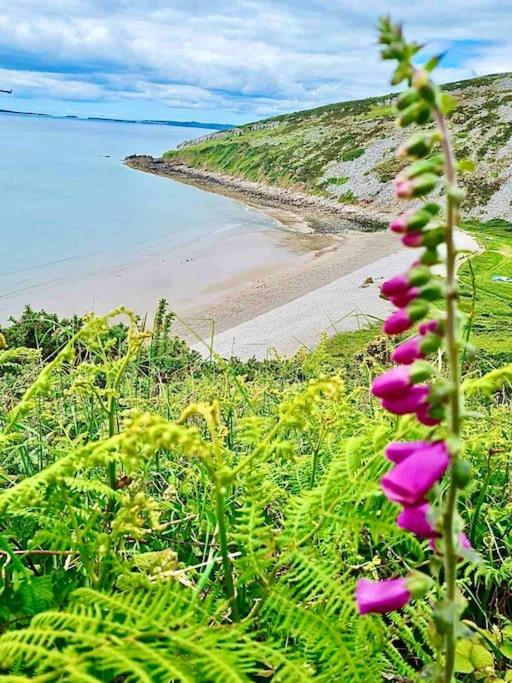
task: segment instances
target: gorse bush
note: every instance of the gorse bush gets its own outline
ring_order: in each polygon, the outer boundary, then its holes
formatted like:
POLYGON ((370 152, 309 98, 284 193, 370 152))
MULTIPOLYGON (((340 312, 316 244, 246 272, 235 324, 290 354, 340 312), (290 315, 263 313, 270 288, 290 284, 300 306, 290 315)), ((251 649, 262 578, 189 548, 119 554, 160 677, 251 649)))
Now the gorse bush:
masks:
MULTIPOLYGON (((314 352, 262 363, 203 359, 172 335, 172 315, 160 301, 151 334, 133 313, 121 308, 104 317, 90 316, 72 323, 29 311, 5 330, 0 357, 1 422, 0 517, 0 671, 5 681, 120 681, 165 682, 319 681, 510 680, 509 664, 512 660, 512 607, 509 595, 512 576, 511 488, 509 470, 511 367, 496 368, 484 375, 470 358, 463 319, 456 313, 455 253, 449 247, 447 279, 438 279, 428 269, 443 253, 436 247, 452 237, 459 195, 448 178, 446 217, 432 206, 410 212, 393 224, 407 242, 426 245, 426 262, 383 286, 399 309, 385 324, 386 332, 404 332, 429 311, 428 298, 448 295, 445 308, 440 298, 435 321, 396 347, 367 331, 335 343, 324 340, 314 352), (404 478, 399 463, 391 471, 383 453, 388 444, 388 457, 399 461, 413 445, 417 466, 404 478), (465 395, 460 434, 452 411, 465 395), (437 353, 438 363, 430 368, 423 355, 437 353), (392 359, 404 365, 382 376, 392 359), (445 372, 457 368, 452 382, 444 383, 445 372), (388 410, 384 412, 369 391, 370 386, 388 410), (462 359, 468 374, 459 378, 462 359)), ((399 73, 413 85, 400 100, 401 111, 425 122, 445 100, 426 78, 414 75, 409 59, 417 49, 404 42, 399 30, 387 22, 382 25, 385 49, 400 59, 399 73)), ((429 167, 417 173, 405 170, 397 185, 401 194, 418 194, 440 181, 447 166, 429 152, 443 137, 432 130, 408 145, 408 155, 426 148, 429 167)))

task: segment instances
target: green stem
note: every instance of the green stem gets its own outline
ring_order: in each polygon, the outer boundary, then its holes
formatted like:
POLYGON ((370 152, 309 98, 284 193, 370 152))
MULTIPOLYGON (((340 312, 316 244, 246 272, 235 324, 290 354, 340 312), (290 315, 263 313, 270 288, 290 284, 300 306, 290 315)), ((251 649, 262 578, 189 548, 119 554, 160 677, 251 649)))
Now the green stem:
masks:
POLYGON ((441 141, 445 162, 447 189, 446 264, 446 342, 450 385, 448 418, 449 442, 451 461, 450 480, 443 520, 444 560, 446 592, 446 600, 452 608, 452 618, 445 639, 444 683, 451 683, 454 677, 457 620, 455 607, 457 566, 457 551, 454 536, 454 525, 457 508, 458 496, 457 486, 453 476, 454 466, 459 456, 460 448, 461 422, 460 370, 459 345, 457 335, 457 311, 456 254, 454 235, 458 220, 458 204, 452 193, 456 183, 456 175, 453 151, 449 139, 444 115, 436 108, 434 114, 442 137, 441 141))
POLYGON ((225 497, 224 490, 221 484, 217 482, 215 483, 216 512, 218 531, 218 539, 222 560, 225 591, 230 605, 232 621, 239 621, 239 614, 234 585, 231 561, 229 555, 227 536, 227 527, 225 513, 225 497))

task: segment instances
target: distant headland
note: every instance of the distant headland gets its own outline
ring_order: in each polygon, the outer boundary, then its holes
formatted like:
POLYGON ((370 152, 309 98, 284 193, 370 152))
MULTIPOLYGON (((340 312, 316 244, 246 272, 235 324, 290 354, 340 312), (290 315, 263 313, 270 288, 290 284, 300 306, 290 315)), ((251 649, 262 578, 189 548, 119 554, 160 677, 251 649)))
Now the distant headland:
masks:
POLYGON ((125 123, 151 125, 176 126, 181 127, 220 130, 228 130, 233 128, 234 126, 230 124, 214 123, 207 123, 192 121, 157 120, 145 119, 126 119, 103 117, 81 117, 74 115, 68 115, 62 116, 26 111, 20 111, 5 109, 0 109, 0 114, 10 114, 58 119, 88 121, 94 121, 118 123, 125 123))

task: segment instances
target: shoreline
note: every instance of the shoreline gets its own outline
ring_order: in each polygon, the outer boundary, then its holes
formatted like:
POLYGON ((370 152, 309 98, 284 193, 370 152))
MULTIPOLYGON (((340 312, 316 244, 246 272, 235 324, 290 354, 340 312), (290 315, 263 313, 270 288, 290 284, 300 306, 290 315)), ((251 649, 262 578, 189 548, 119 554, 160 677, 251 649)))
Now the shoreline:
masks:
POLYGON ((182 183, 191 185, 199 189, 228 197, 265 214, 278 221, 283 226, 301 232, 310 232, 335 234, 356 230, 361 232, 374 233, 386 228, 391 215, 368 207, 340 203, 332 199, 308 194, 299 191, 247 180, 216 172, 189 167, 178 159, 170 161, 148 155, 130 155, 124 159, 124 163, 132 169, 165 177, 182 183))
POLYGON ((200 190, 224 196, 273 219, 279 228, 270 238, 277 242, 281 239, 289 253, 296 256, 276 266, 251 272, 245 269, 235 278, 227 279, 203 292, 205 299, 192 306, 175 307, 177 333, 204 353, 207 345, 197 340, 214 339, 214 348, 226 356, 234 352, 247 359, 253 354, 260 358, 266 357, 270 348, 285 354, 294 353, 307 338, 309 343, 317 342, 325 329, 352 329, 360 324, 360 316, 371 318, 383 316, 389 306, 380 296, 377 282, 402 260, 412 256, 385 227, 389 219, 388 215, 283 188, 270 186, 203 170, 190 168, 180 162, 154 158, 147 155, 132 155, 123 161, 130 168, 190 185, 200 190), (291 342, 277 339, 284 332, 274 327, 286 319, 286 328, 291 336, 291 342), (336 309, 347 319, 340 327, 334 320, 340 317, 334 313, 336 309), (328 292, 327 307, 322 300, 322 292, 328 292), (297 307, 300 301, 305 304, 304 315, 297 307), (339 304, 334 303, 338 293, 341 297, 339 304), (253 343, 248 343, 248 335, 252 335, 253 343))

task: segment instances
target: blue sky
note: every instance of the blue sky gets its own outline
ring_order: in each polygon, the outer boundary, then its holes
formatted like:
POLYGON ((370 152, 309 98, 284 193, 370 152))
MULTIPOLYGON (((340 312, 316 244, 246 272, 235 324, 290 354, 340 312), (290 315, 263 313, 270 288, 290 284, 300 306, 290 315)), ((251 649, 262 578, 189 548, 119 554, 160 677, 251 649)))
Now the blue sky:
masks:
POLYGON ((438 79, 444 82, 483 74, 512 71, 512 4, 507 0, 390 0, 386 2, 366 0, 131 0, 0 0, 0 88, 14 88, 13 96, 0 96, 0 107, 63 114, 207 121, 238 123, 332 102, 388 92, 389 65, 380 63, 375 38, 375 24, 379 14, 387 13, 404 22, 408 34, 427 44, 426 52, 447 51, 438 79))

